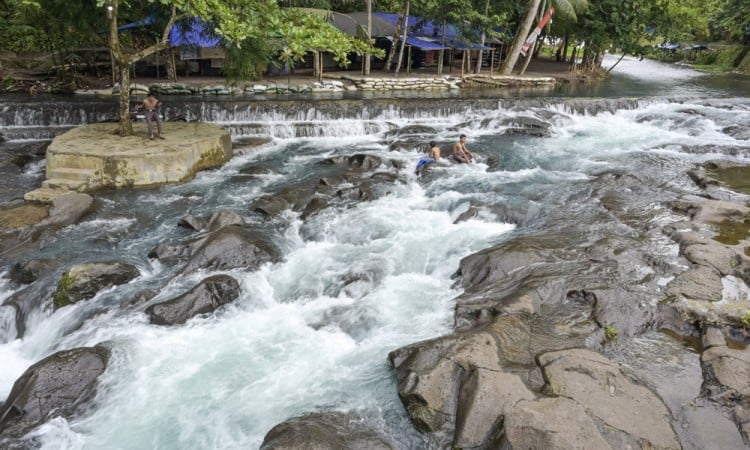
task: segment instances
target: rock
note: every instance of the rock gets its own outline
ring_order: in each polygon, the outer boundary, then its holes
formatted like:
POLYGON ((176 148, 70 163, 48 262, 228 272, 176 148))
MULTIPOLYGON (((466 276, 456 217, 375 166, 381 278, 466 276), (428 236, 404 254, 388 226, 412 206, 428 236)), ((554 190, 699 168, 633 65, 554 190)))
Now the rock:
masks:
POLYGON ((226 270, 240 267, 250 270, 256 269, 262 264, 268 262, 276 262, 279 258, 279 252, 264 236, 246 228, 235 225, 231 225, 220 229, 204 240, 199 247, 195 249, 181 273, 189 273, 199 269, 216 270, 226 270))
POLYGON ((321 164, 332 165, 344 165, 353 169, 357 169, 365 171, 374 169, 385 165, 382 159, 374 155, 360 154, 355 154, 350 156, 338 156, 325 159, 320 162, 321 164))
POLYGON ((291 208, 291 204, 283 198, 273 195, 267 195, 256 200, 251 207, 252 211, 263 214, 268 217, 274 217, 286 210, 291 208))
POLYGON ((712 397, 722 397, 726 399, 733 399, 746 402, 750 401, 750 347, 745 347, 740 350, 718 345, 706 349, 701 355, 701 361, 704 377, 703 389, 706 394, 712 397))
POLYGON ((506 134, 519 134, 538 137, 546 137, 550 135, 550 124, 534 117, 522 116, 518 116, 505 119, 500 124, 507 127, 506 134))
POLYGON ((459 395, 456 417, 456 427, 453 448, 467 449, 472 448, 493 448, 493 442, 500 433, 500 422, 497 417, 507 417, 508 412, 519 402, 525 400, 532 400, 536 397, 526 386, 518 375, 481 368, 476 368, 462 385, 459 395))
POLYGON ((328 207, 329 204, 327 200, 324 198, 316 196, 311 199, 308 203, 300 216, 302 220, 306 220, 313 215, 324 209, 328 207))
POLYGON ((713 327, 709 327, 704 331, 701 342, 704 351, 716 346, 722 347, 727 345, 726 340, 723 333, 720 328, 713 327))
POLYGON ((529 449, 561 450, 574 449, 607 449, 611 448, 599 432, 595 424, 581 405, 563 396, 553 398, 545 398, 534 401, 522 400, 507 414, 503 425, 504 431, 503 445, 496 448, 529 449))
POLYGON ((697 300, 709 302, 717 302, 721 300, 723 287, 719 272, 710 267, 702 266, 697 266, 686 271, 678 275, 668 285, 666 291, 669 296, 676 297, 683 297, 692 300, 697 300))
POLYGON ((254 165, 240 169, 238 173, 248 175, 264 175, 274 173, 271 169, 267 167, 254 164, 254 165))
POLYGON ((0 431, 4 438, 18 438, 34 427, 54 417, 60 416, 69 418, 94 396, 98 378, 105 370, 110 354, 108 348, 97 346, 60 351, 45 358, 31 366, 14 384, 8 397, 0 408, 0 431))
POLYGON ((444 446, 489 448, 505 413, 518 401, 535 397, 518 374, 510 373, 508 368, 533 367, 536 348, 571 346, 568 340, 556 341, 532 332, 529 326, 519 317, 506 315, 498 317, 487 326, 406 346, 390 353, 389 358, 395 370, 399 396, 411 420, 420 431, 431 434, 444 446))
POLYGON ((671 414, 660 398, 644 386, 634 383, 623 373, 618 365, 600 354, 589 350, 581 349, 571 349, 542 354, 537 358, 547 381, 546 390, 555 395, 571 399, 607 426, 630 435, 645 448, 676 449, 682 448, 670 424, 671 414))
POLYGON ((590 293, 595 299, 594 315, 597 322, 603 328, 609 326, 613 327, 621 337, 630 337, 638 335, 651 329, 657 321, 658 310, 652 295, 648 292, 639 292, 634 289, 615 288, 596 290, 590 293))
POLYGON ((166 262, 187 258, 191 256, 197 248, 199 248, 209 236, 205 236, 200 238, 182 243, 174 244, 169 244, 163 243, 156 246, 156 247, 149 251, 148 257, 158 259, 159 261, 166 262))
POLYGON ((357 450, 388 450, 398 448, 391 440, 362 425, 361 419, 350 414, 335 413, 315 413, 289 419, 273 427, 266 435, 260 448, 262 450, 295 450, 299 449, 314 450, 348 449, 357 450))
POLYGON ((158 325, 169 325, 182 324, 192 317, 201 314, 212 312, 222 305, 234 301, 240 294, 239 283, 232 277, 225 275, 216 275, 203 280, 188 292, 170 300, 149 306, 145 311, 150 316, 150 323, 158 325))
POLYGON ((213 215, 208 222, 207 226, 208 232, 214 232, 226 226, 232 225, 245 226, 245 221, 238 213, 227 210, 220 210, 213 214, 213 215))
POLYGON ((199 218, 189 214, 183 217, 178 221, 178 226, 184 227, 190 229, 194 231, 201 231, 205 230, 207 225, 208 219, 204 217, 199 218))
POLYGON ((53 300, 56 309, 95 296, 99 291, 113 286, 127 283, 140 275, 138 268, 132 265, 119 262, 103 262, 99 263, 90 263, 73 266, 63 274, 59 281, 53 300))
POLYGON ((55 261, 47 259, 32 259, 24 262, 18 262, 12 266, 8 274, 9 279, 18 284, 29 284, 34 282, 42 275, 47 273, 56 266, 55 261))
POLYGON ((70 225, 76 223, 84 216, 91 211, 93 203, 93 198, 86 194, 73 192, 69 192, 58 196, 52 201, 52 206, 49 212, 49 216, 36 226, 41 227, 51 227, 58 228, 70 225))

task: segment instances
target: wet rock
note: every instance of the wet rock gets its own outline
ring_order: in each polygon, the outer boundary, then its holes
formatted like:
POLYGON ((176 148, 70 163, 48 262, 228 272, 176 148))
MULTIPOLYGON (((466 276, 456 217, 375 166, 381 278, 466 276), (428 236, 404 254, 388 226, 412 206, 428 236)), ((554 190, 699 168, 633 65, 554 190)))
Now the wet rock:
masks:
POLYGON ((41 227, 64 227, 76 223, 83 217, 91 211, 93 204, 93 198, 87 194, 70 192, 57 197, 52 201, 52 206, 49 212, 49 217, 43 220, 38 226, 41 227))
POLYGON ((2 438, 18 438, 34 427, 54 417, 60 416, 69 418, 94 396, 98 378, 105 370, 110 354, 107 348, 100 346, 78 348, 57 352, 32 365, 14 384, 8 397, 0 408, 0 430, 2 438))
POLYGON ((241 169, 237 172, 244 175, 250 175, 254 176, 261 175, 266 175, 274 172, 268 167, 260 165, 255 164, 241 169))
POLYGON ((584 408, 576 402, 564 397, 544 398, 535 401, 522 400, 506 415, 504 423, 504 444, 513 449, 535 449, 556 450, 579 449, 607 449, 612 448, 599 432, 594 422, 587 414, 584 408))
POLYGON ((720 274, 714 268, 703 266, 697 266, 682 273, 669 283, 666 291, 669 296, 709 302, 716 302, 721 300, 723 287, 720 274))
POLYGON ((507 127, 505 134, 516 134, 539 137, 546 137, 550 136, 550 124, 534 117, 522 116, 518 116, 505 119, 501 122, 501 125, 507 127))
POLYGON ((274 217, 286 210, 291 208, 290 203, 281 197, 270 195, 269 196, 265 196, 258 199, 253 203, 251 210, 255 212, 260 213, 268 217, 274 217))
POLYGON ((343 155, 324 159, 319 163, 326 165, 342 165, 354 169, 358 169, 364 171, 372 170, 381 167, 387 166, 383 160, 377 156, 365 154, 355 154, 350 156, 343 155))
POLYGON ((156 296, 159 292, 153 289, 147 289, 140 291, 134 295, 131 299, 123 304, 128 307, 135 306, 142 304, 147 302, 156 296))
POLYGON ((387 137, 400 136, 417 135, 421 136, 423 135, 427 135, 431 136, 436 134, 439 132, 434 128, 429 126, 423 125, 410 125, 408 126, 402 127, 395 130, 388 131, 385 135, 387 137))
POLYGON ((750 140, 750 128, 738 125, 731 125, 721 129, 722 133, 726 134, 738 140, 750 140))
POLYGON ((66 306, 82 300, 94 297, 99 291, 113 286, 127 283, 140 275, 138 268, 132 265, 119 262, 101 262, 99 263, 89 263, 73 266, 64 273, 60 279, 53 298, 55 308, 66 306))
POLYGON ((149 306, 145 311, 150 316, 150 323, 158 325, 169 325, 182 324, 194 316, 212 312, 222 305, 233 301, 239 297, 240 291, 239 283, 232 277, 225 275, 216 275, 203 280, 196 286, 186 293, 170 300, 149 306))
POLYGON ((360 450, 389 450, 399 448, 389 438, 381 435, 363 425, 361 419, 351 414, 334 412, 332 413, 315 413, 289 419, 273 427, 266 435, 261 446, 261 450, 295 450, 299 449, 314 450, 345 449, 360 450))
POLYGON ((622 337, 630 337, 638 335, 652 329, 658 318, 658 309, 651 293, 615 287, 610 289, 594 290, 591 294, 595 299, 594 316, 598 324, 602 327, 610 326, 622 337))
POLYGON ((254 270, 264 263, 278 261, 280 252, 264 236, 249 229, 236 225, 230 225, 220 229, 209 236, 194 251, 181 273, 190 273, 199 269, 214 270, 225 270, 242 267, 248 270, 254 270))
POLYGON ((57 264, 53 260, 45 259, 32 259, 22 262, 18 262, 12 266, 8 274, 9 279, 18 284, 29 284, 34 282, 41 276, 51 271, 57 264))
POLYGON ((205 217, 196 217, 190 214, 186 215, 179 219, 178 226, 180 226, 195 231, 200 231, 205 230, 208 222, 208 219, 205 217))
POLYGON ((226 226, 235 225, 244 226, 245 222, 244 218, 234 211, 226 210, 220 210, 214 213, 208 222, 207 226, 208 232, 214 232, 226 226))
POLYGON ((366 184, 362 184, 358 186, 349 187, 340 189, 336 191, 336 196, 343 200, 356 201, 367 201, 373 199, 374 195, 372 187, 366 184))
POLYGON ((555 395, 571 399, 607 426, 630 435, 644 447, 650 448, 677 449, 681 448, 671 424, 671 414, 660 398, 647 388, 632 381, 624 374, 616 363, 593 351, 581 349, 571 349, 542 354, 538 359, 548 384, 546 389, 555 395))
POLYGON ((188 258, 204 243, 208 236, 205 236, 200 238, 181 243, 173 244, 169 244, 163 243, 150 250, 147 256, 150 258, 157 259, 162 262, 171 262, 177 260, 188 258))
POLYGON ((301 215, 301 220, 306 220, 310 217, 316 214, 330 205, 327 199, 322 197, 316 196, 311 199, 306 206, 303 211, 301 215))

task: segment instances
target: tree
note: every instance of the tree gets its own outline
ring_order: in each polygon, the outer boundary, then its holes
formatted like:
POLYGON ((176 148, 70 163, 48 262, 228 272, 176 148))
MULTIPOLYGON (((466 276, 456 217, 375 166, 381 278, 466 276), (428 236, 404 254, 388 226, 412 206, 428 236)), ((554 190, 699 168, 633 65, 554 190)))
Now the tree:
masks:
MULTIPOLYGON (((539 14, 546 2, 539 0, 529 0, 528 6, 525 11, 525 14, 512 43, 506 59, 501 67, 500 72, 506 75, 511 73, 518 60, 521 48, 532 28, 534 22, 535 16, 539 14)), ((567 16, 575 20, 577 16, 577 11, 584 11, 588 5, 587 0, 554 0, 550 3, 555 7, 557 15, 567 16)), ((530 53, 527 58, 531 57, 530 53)))
POLYGON ((129 115, 130 68, 133 63, 167 47, 170 30, 180 20, 190 17, 198 17, 213 27, 213 32, 222 38, 224 45, 241 47, 246 42, 269 41, 279 42, 279 50, 287 61, 301 58, 305 52, 315 49, 333 52, 336 58, 343 63, 347 62, 346 52, 351 51, 359 53, 370 46, 348 37, 333 28, 319 17, 306 15, 293 8, 281 9, 275 1, 257 0, 154 0, 153 4, 168 12, 160 24, 162 31, 155 42, 133 53, 126 53, 121 45, 117 19, 122 15, 121 7, 129 8, 129 3, 119 0, 97 0, 99 6, 106 10, 109 26, 109 47, 118 65, 120 80, 119 111, 119 135, 132 135, 132 125, 129 115))

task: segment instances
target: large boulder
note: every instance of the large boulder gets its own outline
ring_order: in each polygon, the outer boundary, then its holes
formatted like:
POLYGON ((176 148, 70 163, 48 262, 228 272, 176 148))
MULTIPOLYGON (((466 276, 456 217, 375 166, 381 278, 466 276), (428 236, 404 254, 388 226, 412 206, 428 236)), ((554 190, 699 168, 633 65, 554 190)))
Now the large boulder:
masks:
POLYGON ((217 275, 205 279, 189 291, 173 299, 149 306, 145 312, 149 315, 151 324, 164 325, 172 325, 185 323, 190 318, 197 315, 212 312, 222 305, 233 301, 239 297, 240 291, 239 283, 233 278, 227 275, 217 275))
POLYGON ((229 225, 245 225, 244 219, 236 212, 228 210, 219 210, 210 217, 196 217, 190 214, 187 215, 181 218, 177 225, 197 231, 204 231, 212 232, 229 225))
POLYGON ((110 354, 109 350, 102 346, 96 346, 60 351, 45 358, 31 366, 14 384, 8 397, 0 408, 0 435, 3 439, 20 437, 34 427, 54 417, 60 416, 69 418, 94 396, 98 378, 105 370, 110 354))
POLYGON ((240 267, 252 270, 257 268, 264 263, 277 261, 280 256, 278 251, 272 243, 264 238, 264 236, 247 228, 236 225, 230 225, 220 229, 209 236, 192 254, 189 260, 183 269, 181 273, 190 273, 200 269, 215 270, 226 270, 240 267))
POLYGON ((570 349, 542 354, 537 358, 547 381, 546 390, 555 395, 571 399, 612 430, 617 430, 627 436, 625 442, 637 442, 646 448, 671 449, 680 449, 681 446, 671 425, 672 417, 669 410, 660 398, 646 387, 636 383, 623 373, 617 364, 598 353, 584 349, 570 349))
POLYGON ((430 435, 443 446, 455 446, 461 448, 485 448, 494 442, 503 417, 515 403, 523 399, 534 399, 535 395, 526 386, 527 372, 522 378, 513 368, 534 366, 534 347, 539 346, 571 345, 563 341, 558 342, 543 336, 534 334, 524 320, 511 316, 499 316, 488 326, 410 345, 391 352, 389 358, 395 370, 398 383, 398 394, 411 420, 419 430, 430 435))
POLYGON ((390 450, 398 447, 390 439, 377 433, 361 424, 361 419, 350 414, 338 413, 315 413, 289 419, 275 426, 267 433, 261 446, 261 450, 295 450, 299 449, 314 450, 348 449, 355 450, 390 450))
POLYGON ((504 429, 503 440, 505 445, 500 448, 527 449, 563 450, 574 449, 608 449, 612 448, 601 435, 592 419, 581 405, 563 396, 553 398, 543 398, 536 401, 522 400, 507 414, 503 425, 504 429))
POLYGON ((119 262, 100 262, 82 264, 74 266, 64 273, 60 279, 52 301, 56 309, 95 296, 99 291, 113 286, 127 283, 140 275, 138 268, 132 265, 119 262))

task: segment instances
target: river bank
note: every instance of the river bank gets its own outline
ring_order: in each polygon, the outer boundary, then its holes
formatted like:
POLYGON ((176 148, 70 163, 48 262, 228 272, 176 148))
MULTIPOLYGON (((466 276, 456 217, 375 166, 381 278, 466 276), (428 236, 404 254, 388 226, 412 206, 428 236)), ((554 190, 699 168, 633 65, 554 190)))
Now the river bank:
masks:
MULTIPOLYGON (((678 87, 679 75, 657 65, 649 97, 577 98, 432 95, 428 98, 272 100, 170 100, 165 114, 212 122, 230 130, 235 158, 181 186, 98 192, 76 209, 82 214, 63 227, 30 235, 27 244, 4 254, 1 311, 7 328, 0 387, 19 406, 36 391, 11 388, 30 366, 57 368, 77 354, 91 376, 75 378, 80 409, 44 402, 43 418, 14 419, 11 434, 33 430, 22 442, 42 446, 160 448, 324 446, 407 449, 494 448, 501 446, 616 448, 743 448, 747 446, 747 331, 743 319, 747 306, 747 197, 714 171, 737 172, 750 161, 750 108, 746 97, 694 92, 702 77, 678 87), (481 157, 475 165, 434 164, 419 176, 412 171, 423 145, 432 139, 447 153, 459 134, 469 135, 468 147, 481 157), (63 414, 47 421, 53 408, 63 414), (268 137, 260 146, 247 140, 268 137)), ((3 151, 112 113, 111 101, 77 98, 53 109, 54 100, 8 102, 3 117, 36 124, 5 126, 3 151)), ((6 190, 25 178, 9 172, 0 182, 6 190)), ((612 80, 614 87, 647 91, 629 80, 612 80)), ((76 377, 76 368, 65 365, 63 381, 76 377)), ((35 177, 34 160, 26 164, 25 176, 35 177)))

